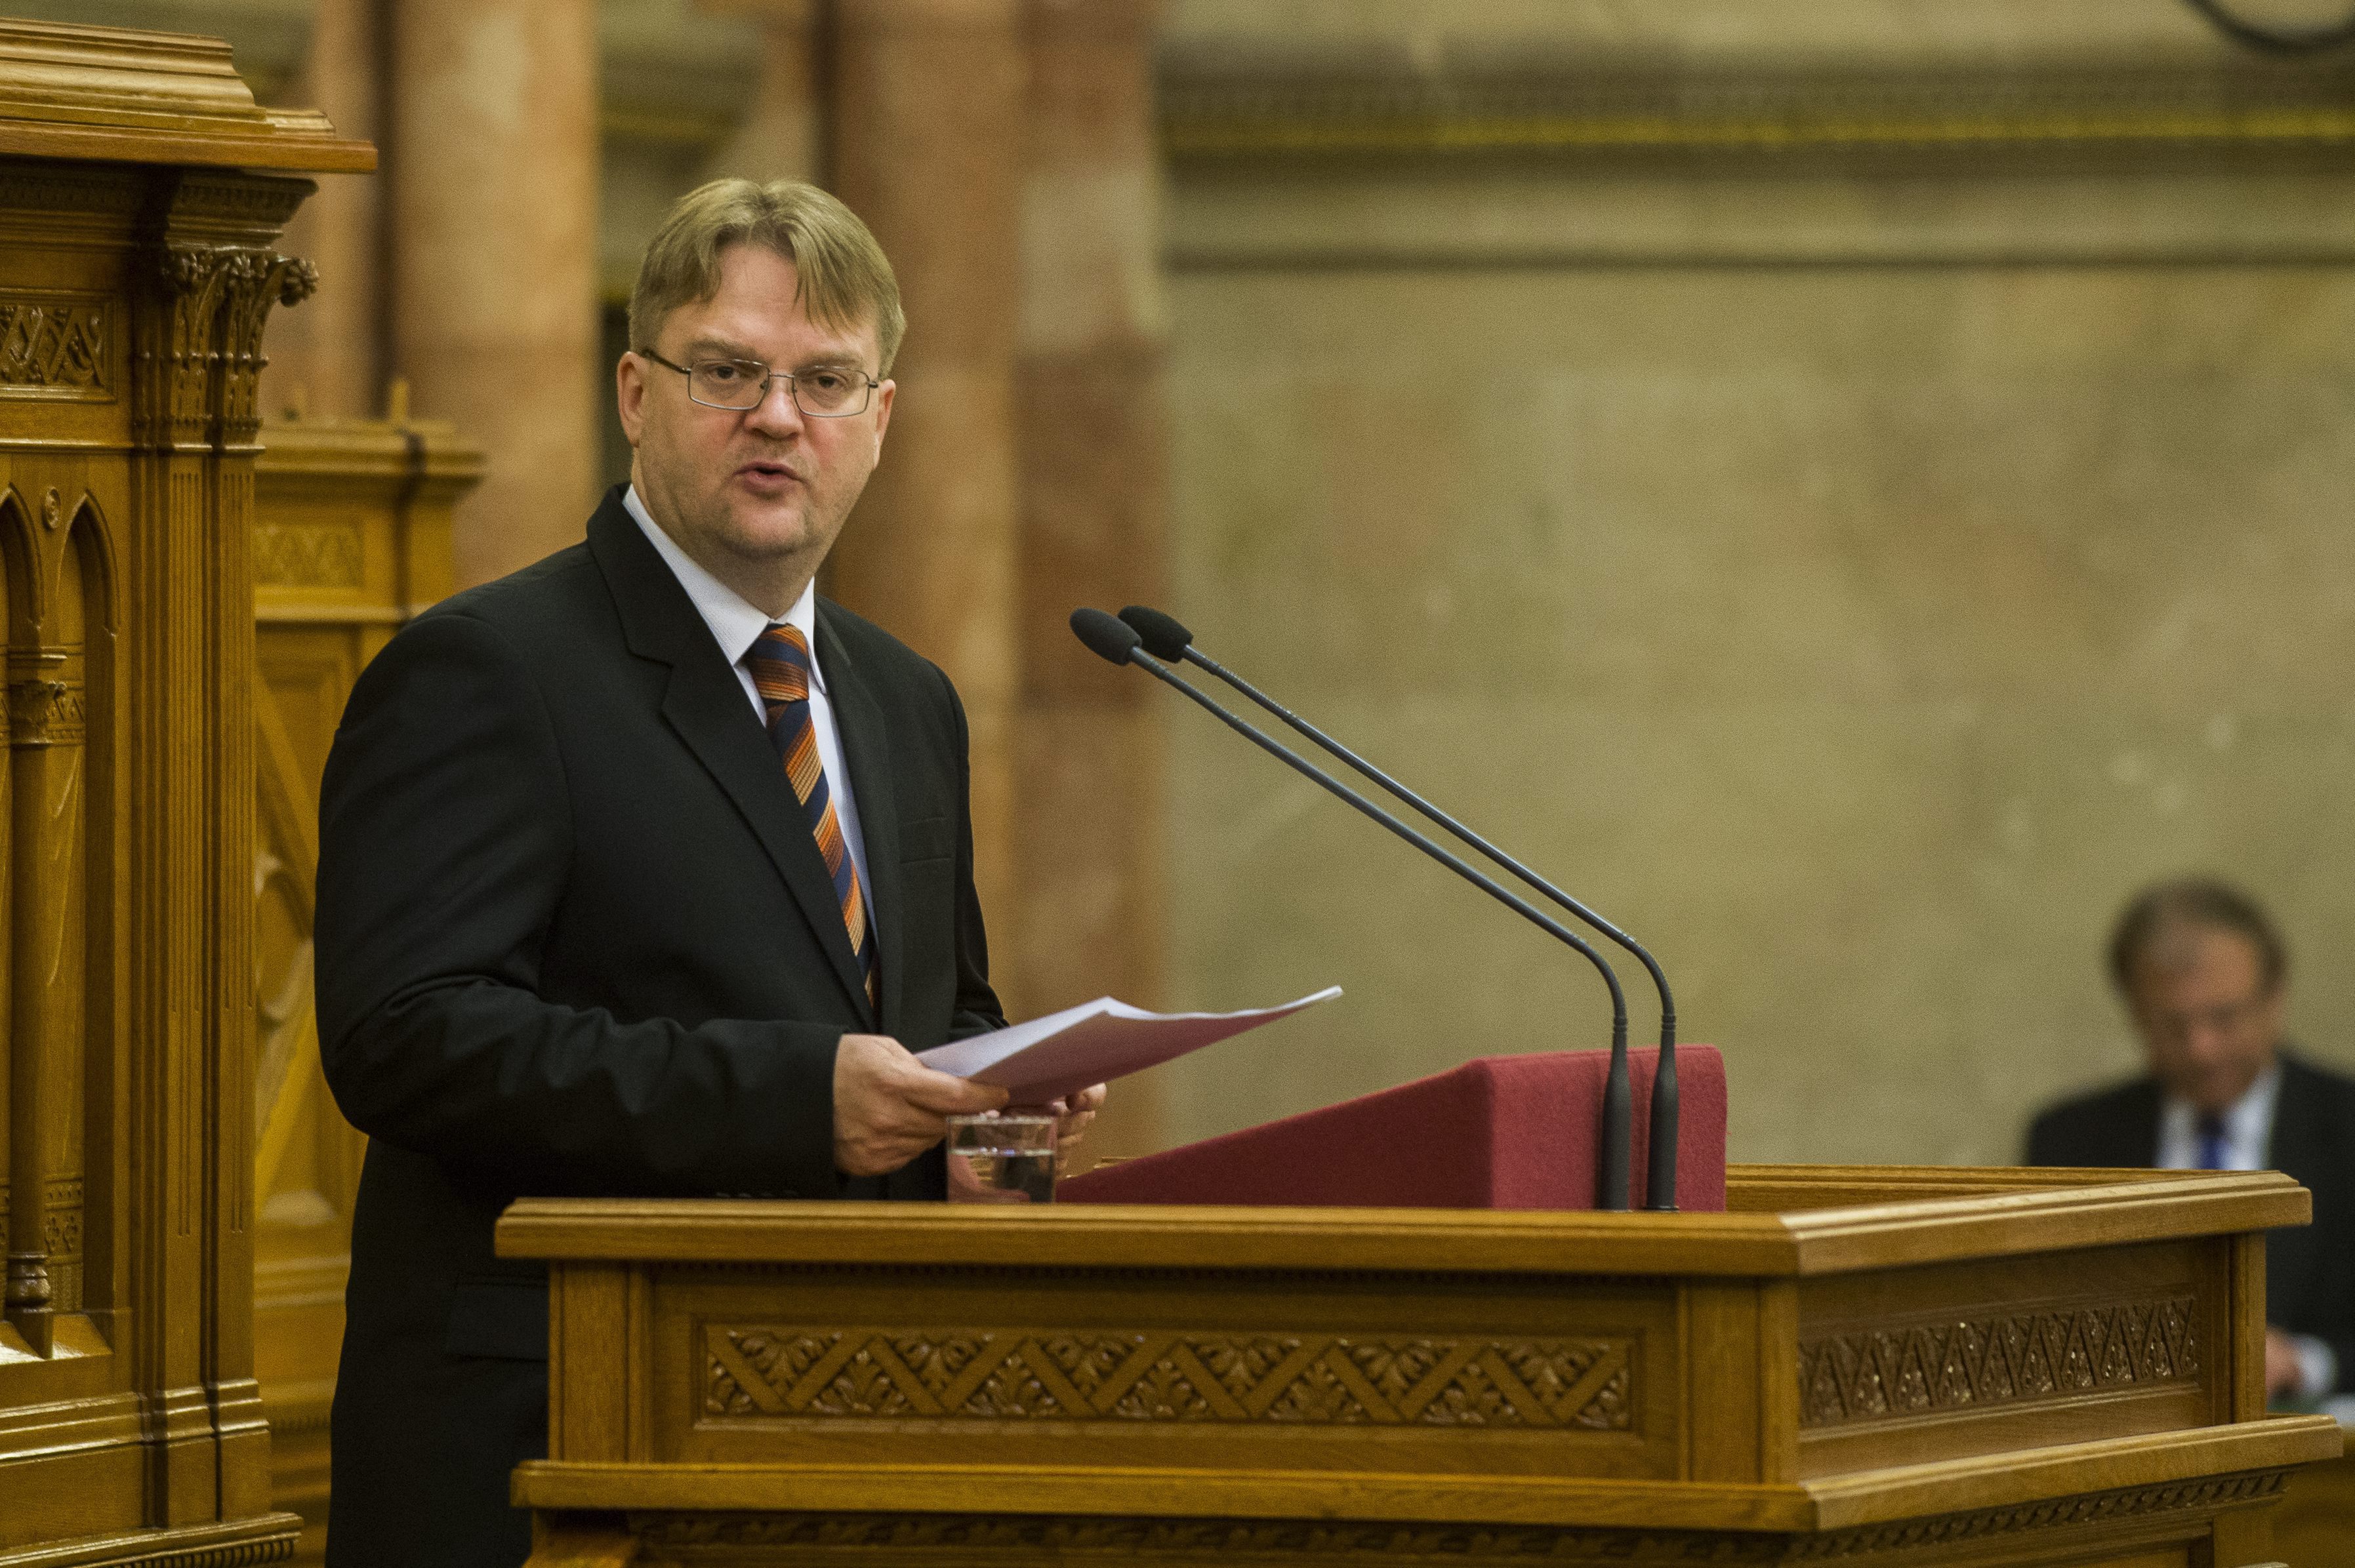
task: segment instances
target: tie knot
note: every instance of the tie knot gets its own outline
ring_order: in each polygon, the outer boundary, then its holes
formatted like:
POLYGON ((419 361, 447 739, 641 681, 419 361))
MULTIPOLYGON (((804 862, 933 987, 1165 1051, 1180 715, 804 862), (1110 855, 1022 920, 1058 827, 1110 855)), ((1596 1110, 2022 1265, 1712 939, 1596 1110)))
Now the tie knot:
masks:
POLYGON ((2201 1112, 2197 1118, 2196 1128, 2199 1137, 2205 1140, 2221 1139, 2225 1137, 2227 1129, 2224 1118, 2220 1112, 2201 1112))
POLYGON ((777 623, 762 631, 746 655, 746 664, 764 703, 792 703, 806 700, 810 687, 810 652, 803 633, 792 624, 777 623))

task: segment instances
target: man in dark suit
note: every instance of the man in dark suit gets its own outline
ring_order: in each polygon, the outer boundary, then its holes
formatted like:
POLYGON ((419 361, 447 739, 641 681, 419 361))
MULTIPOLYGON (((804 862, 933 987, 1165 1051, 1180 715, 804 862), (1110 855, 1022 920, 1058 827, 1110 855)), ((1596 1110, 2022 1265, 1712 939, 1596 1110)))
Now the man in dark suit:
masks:
MULTIPOLYGON (((493 1222, 520 1194, 940 1198, 945 1116, 996 1108, 1003 1092, 929 1070, 911 1053, 1001 1024, 973 884, 965 718, 947 677, 879 629, 813 594, 814 577, 878 460, 896 390, 887 376, 902 323, 890 268, 859 220, 812 186, 725 181, 685 197, 649 247, 632 303, 633 349, 616 368, 620 415, 635 450, 632 484, 605 497, 581 545, 440 605, 400 633, 357 683, 323 784, 316 954, 323 1062, 340 1107, 371 1139, 356 1212, 346 1334, 334 1414, 332 1563, 512 1568, 528 1553, 528 1517, 507 1506, 508 1471, 546 1449, 547 1310, 544 1272, 493 1255, 493 1222)), ((1067 1137, 1092 1114, 1101 1087, 1068 1110, 1067 1137)))
POLYGON ((2275 927, 2252 898, 2219 883, 2188 879, 2150 888, 2127 906, 2115 927, 2109 954, 2110 970, 2147 1048, 2148 1075, 2051 1107, 2034 1118, 2026 1160, 2031 1165, 2282 1171, 2313 1192, 2313 1225, 2267 1236, 2267 1383, 2271 1395, 2321 1398, 2355 1386, 2355 1081, 2304 1061, 2283 1045, 2287 952, 2275 927))

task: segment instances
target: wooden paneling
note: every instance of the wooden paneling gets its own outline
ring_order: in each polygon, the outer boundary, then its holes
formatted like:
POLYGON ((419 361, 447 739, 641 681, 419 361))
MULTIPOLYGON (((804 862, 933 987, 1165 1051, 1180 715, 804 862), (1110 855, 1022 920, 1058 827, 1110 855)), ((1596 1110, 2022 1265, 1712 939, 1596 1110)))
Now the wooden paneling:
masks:
POLYGON ((291 1545, 297 1520, 270 1510, 268 1443, 255 1382, 250 1280, 255 1231, 252 613, 250 540, 259 340, 268 312, 307 296, 312 270, 274 249, 281 228, 314 185, 277 171, 368 167, 370 149, 337 140, 317 117, 261 111, 213 40, 0 21, 0 614, 5 616, 7 766, 0 770, 1 1173, 6 1178, 5 1321, 0 1331, 0 1562, 268 1561, 291 1545))
POLYGON ((2273 1554, 2289 1568, 2338 1568, 2355 1560, 2355 1456, 2307 1467, 2293 1477, 2275 1516, 2273 1554))
POLYGON ((301 1558, 312 1561, 323 1548, 328 1498, 327 1419, 343 1325, 351 1217, 365 1139, 339 1116, 322 1075, 313 1003, 311 944, 319 781, 342 708, 358 672, 404 620, 448 591, 450 508, 481 474, 481 458, 442 422, 402 420, 299 422, 265 426, 257 466, 254 524, 256 658, 255 925, 257 966, 254 1181, 259 1202, 254 1272, 257 1372, 273 1435, 272 1499, 305 1520, 301 1558))

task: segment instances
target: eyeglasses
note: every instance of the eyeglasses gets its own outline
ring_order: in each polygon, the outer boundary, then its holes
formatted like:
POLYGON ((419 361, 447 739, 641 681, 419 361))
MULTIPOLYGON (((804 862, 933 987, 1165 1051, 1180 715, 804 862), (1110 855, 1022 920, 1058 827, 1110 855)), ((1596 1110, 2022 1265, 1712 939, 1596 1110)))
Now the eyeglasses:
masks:
POLYGON ((775 372, 760 361, 722 358, 701 359, 688 366, 676 364, 645 348, 634 351, 645 358, 687 376, 689 398, 707 407, 742 412, 758 407, 765 400, 771 380, 783 380, 795 408, 805 416, 819 418, 847 418, 866 412, 879 381, 851 368, 818 367, 797 373, 775 372))

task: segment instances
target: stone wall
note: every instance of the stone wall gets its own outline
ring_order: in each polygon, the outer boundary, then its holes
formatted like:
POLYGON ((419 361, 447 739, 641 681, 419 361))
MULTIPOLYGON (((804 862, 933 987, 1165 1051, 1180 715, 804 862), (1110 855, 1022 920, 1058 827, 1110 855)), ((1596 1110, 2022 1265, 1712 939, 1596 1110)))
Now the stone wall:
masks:
MULTIPOLYGON (((2296 945, 2294 1029, 2318 1055, 2355 1064, 2355 275, 2344 68, 2261 69, 2219 46, 2179 5, 1966 7, 1969 27, 1932 38, 1883 5, 1783 6, 1769 37, 1752 6, 1681 6, 1678 34, 1659 8, 1199 4, 1173 7, 1163 72, 1172 174, 1173 605, 1206 647, 1352 740, 1646 938, 1677 982, 1684 1036, 1726 1048, 1736 1159, 2005 1162, 2032 1105, 2137 1060, 2099 969, 2107 921, 2137 884, 2189 867, 2229 873, 2274 905, 2296 945)), ((1346 1001, 1163 1072, 1171 1140, 1247 1124, 1493 1053, 1604 1044, 1604 991, 1577 959, 1189 712, 1167 719, 1173 1001, 1245 1006, 1340 982, 1346 1001)), ((1638 1041, 1655 1013, 1629 961, 1638 1041)))

